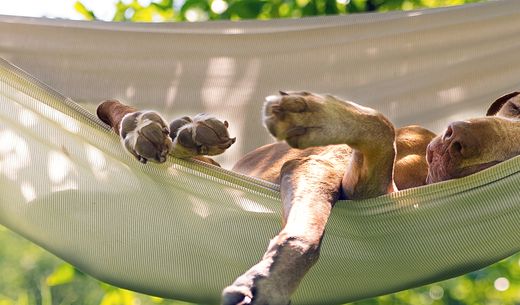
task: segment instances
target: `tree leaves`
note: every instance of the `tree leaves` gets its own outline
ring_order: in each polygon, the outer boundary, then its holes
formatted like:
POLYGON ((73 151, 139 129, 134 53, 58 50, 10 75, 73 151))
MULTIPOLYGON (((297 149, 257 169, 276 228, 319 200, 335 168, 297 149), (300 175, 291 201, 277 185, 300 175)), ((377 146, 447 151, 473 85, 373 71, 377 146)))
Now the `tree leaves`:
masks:
POLYGON ((54 272, 49 275, 46 280, 47 285, 51 287, 54 286, 60 285, 67 284, 73 281, 75 277, 75 268, 68 264, 62 264, 55 269, 54 272))
MULTIPOLYGON (((116 11, 112 21, 150 22, 155 21, 191 21, 261 19, 284 18, 293 18, 306 16, 329 15, 375 11, 383 12, 393 10, 403 10, 453 5, 482 1, 483 0, 156 0, 147 5, 143 6, 138 0, 128 1, 119 0, 116 4, 116 11)), ((82 14, 86 20, 96 20, 96 15, 78 0, 75 5, 76 10, 82 14)))
POLYGON ((75 10, 81 14, 83 17, 84 15, 85 20, 93 20, 97 19, 96 17, 92 11, 87 9, 84 4, 79 1, 76 1, 74 5, 75 10))

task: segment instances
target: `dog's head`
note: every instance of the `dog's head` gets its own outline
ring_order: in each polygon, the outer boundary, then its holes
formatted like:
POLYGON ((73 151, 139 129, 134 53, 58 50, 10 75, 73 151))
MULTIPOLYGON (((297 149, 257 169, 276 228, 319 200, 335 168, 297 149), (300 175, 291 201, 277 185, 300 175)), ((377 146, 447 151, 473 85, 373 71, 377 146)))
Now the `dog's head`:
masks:
POLYGON ((486 117, 454 122, 449 125, 446 131, 432 140, 427 149, 427 158, 429 169, 427 183, 433 183, 466 176, 482 170, 520 154, 520 92, 514 92, 498 98, 489 108, 486 117))

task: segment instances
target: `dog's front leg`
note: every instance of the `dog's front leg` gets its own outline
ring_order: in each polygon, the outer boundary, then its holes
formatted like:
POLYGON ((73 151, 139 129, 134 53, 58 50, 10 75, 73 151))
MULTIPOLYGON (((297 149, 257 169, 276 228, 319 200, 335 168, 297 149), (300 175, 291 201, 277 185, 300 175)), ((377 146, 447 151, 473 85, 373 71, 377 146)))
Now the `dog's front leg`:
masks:
POLYGON ((161 163, 166 161, 166 158, 172 148, 172 141, 169 135, 170 130, 167 124, 160 114, 154 111, 139 111, 135 108, 124 104, 117 100, 105 100, 97 107, 97 116, 104 122, 112 127, 115 132, 119 135, 124 148, 138 160, 143 163, 150 161, 161 163))
POLYGON ((343 169, 332 162, 318 156, 303 158, 289 161, 282 167, 281 180, 281 192, 283 204, 283 212, 284 226, 280 233, 272 239, 267 250, 259 263, 254 266, 223 291, 222 305, 244 305, 248 304, 263 305, 285 305, 289 304, 291 296, 306 273, 318 259, 322 237, 331 209, 338 198, 343 173, 343 169))
POLYGON ((97 115, 102 121, 111 126, 120 137, 124 148, 138 160, 143 163, 150 161, 161 163, 166 161, 168 153, 179 158, 191 158, 218 165, 215 161, 206 157, 220 154, 227 150, 235 142, 236 138, 231 138, 227 130, 229 125, 227 121, 222 122, 213 117, 203 114, 196 115, 192 118, 184 117, 173 121, 169 126, 158 112, 152 111, 139 111, 135 108, 124 104, 117 100, 105 100, 97 107, 97 115))

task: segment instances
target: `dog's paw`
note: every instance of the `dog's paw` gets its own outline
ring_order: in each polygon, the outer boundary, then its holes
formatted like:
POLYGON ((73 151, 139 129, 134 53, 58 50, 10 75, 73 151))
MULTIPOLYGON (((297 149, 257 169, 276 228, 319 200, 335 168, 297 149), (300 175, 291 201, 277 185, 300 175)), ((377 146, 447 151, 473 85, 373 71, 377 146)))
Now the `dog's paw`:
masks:
POLYGON ((235 281, 232 285, 225 288, 222 293, 222 305, 253 305, 253 298, 256 302, 256 288, 254 284, 254 279, 251 278, 242 280, 243 276, 235 281))
POLYGON ((179 158, 187 158, 205 155, 210 156, 219 155, 228 149, 236 140, 236 138, 231 138, 228 131, 229 125, 227 121, 223 122, 213 117, 203 114, 199 114, 192 118, 186 117, 174 120, 170 125, 170 136, 173 140, 173 148, 171 152, 172 155, 179 158))
POLYGON ((270 284, 269 280, 261 269, 261 264, 254 267, 245 274, 238 278, 232 285, 225 288, 222 293, 222 305, 286 305, 290 304, 290 299, 288 294, 281 292, 280 288, 270 284))
POLYGON ((121 122, 119 133, 124 147, 142 163, 149 161, 160 163, 165 162, 170 151, 171 151, 173 144, 169 135, 170 131, 168 126, 164 119, 156 112, 152 111, 137 111, 124 116, 121 122))
POLYGON ((284 140, 291 146, 295 148, 304 148, 312 146, 317 146, 330 144, 324 142, 323 136, 328 136, 326 130, 329 125, 335 123, 327 121, 328 111, 327 97, 307 92, 282 92, 278 95, 274 95, 266 97, 263 112, 263 121, 265 126, 272 135, 279 140, 284 140))
POLYGON ((305 238, 290 235, 286 232, 282 232, 270 241, 267 251, 259 262, 235 280, 233 284, 224 289, 222 295, 222 305, 286 305, 290 304, 291 295, 295 292, 300 282, 305 275, 316 262, 319 256, 319 242, 315 243, 309 241, 305 238))
POLYGON ((375 138, 387 135, 386 130, 393 138, 393 128, 387 119, 375 110, 350 102, 342 100, 330 95, 319 95, 307 92, 280 92, 279 95, 268 96, 264 104, 263 115, 263 122, 270 133, 279 140, 284 140, 291 146, 295 148, 305 148, 313 146, 324 146, 334 144, 343 144, 356 145, 362 142, 371 141, 375 138))

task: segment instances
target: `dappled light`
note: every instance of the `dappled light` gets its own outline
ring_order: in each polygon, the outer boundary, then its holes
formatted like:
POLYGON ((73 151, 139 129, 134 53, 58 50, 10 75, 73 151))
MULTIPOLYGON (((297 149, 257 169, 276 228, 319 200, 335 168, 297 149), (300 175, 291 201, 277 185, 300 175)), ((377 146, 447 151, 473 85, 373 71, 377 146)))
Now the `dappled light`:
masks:
POLYGON ((176 99, 181 76, 183 71, 183 67, 181 63, 180 63, 175 66, 174 71, 171 82, 167 90, 166 91, 165 103, 166 109, 170 109, 174 107, 174 104, 176 99))
POLYGON ((37 195, 34 186, 33 187, 32 183, 26 182, 21 182, 20 185, 20 190, 23 196, 27 202, 30 202, 37 198, 37 195))
POLYGON ((37 115, 33 112, 27 109, 22 109, 19 114, 18 121, 26 127, 29 128, 35 127, 35 126, 38 122, 37 115))
POLYGON ((273 213, 275 212, 271 209, 266 207, 260 204, 259 203, 249 199, 242 195, 239 200, 236 201, 236 204, 245 211, 257 213, 273 213))
POLYGON ((366 51, 367 55, 371 56, 375 56, 379 55, 379 48, 375 47, 370 47, 366 49, 366 51))
POLYGON ((414 12, 410 12, 407 14, 409 17, 413 17, 422 15, 424 13, 420 11, 416 11, 414 12))
POLYGON ((227 28, 229 29, 225 29, 224 32, 225 34, 236 35, 245 33, 245 30, 241 28, 227 28))
POLYGON ((211 58, 208 65, 204 83, 201 89, 202 101, 205 105, 205 109, 219 112, 219 106, 224 102, 239 107, 243 107, 246 102, 250 100, 256 88, 261 66, 261 61, 257 59, 252 59, 246 62, 241 61, 237 64, 237 60, 229 57, 220 57, 218 58, 211 58), (237 69, 239 63, 241 68, 237 69))
POLYGON ((4 128, 0 124, 0 173, 9 179, 14 181, 18 179, 19 171, 31 165, 31 158, 28 144, 25 139, 20 136, 10 129, 4 128))
POLYGON ((130 99, 134 98, 136 91, 135 87, 133 86, 128 86, 126 89, 125 93, 125 97, 126 99, 130 99))
POLYGON ((208 64, 205 83, 202 89, 202 97, 205 104, 212 108, 211 106, 216 106, 211 104, 211 102, 219 104, 226 96, 234 79, 236 71, 235 72, 236 65, 234 59, 227 57, 222 57, 218 58, 211 58, 208 64))
POLYGON ((449 103, 454 103, 459 102, 466 99, 466 96, 463 88, 461 87, 454 87, 446 89, 445 89, 438 92, 438 97, 439 95, 440 100, 445 101, 449 103))
POLYGON ((211 209, 201 200, 200 199, 193 196, 189 196, 188 198, 192 205, 192 211, 199 216, 204 219, 211 215, 211 209))
POLYGON ((51 182, 55 184, 62 184, 69 175, 73 169, 73 165, 69 159, 64 153, 56 151, 49 151, 48 156, 47 168, 48 172, 48 176, 51 182))
POLYGON ((98 148, 86 143, 84 144, 87 156, 87 159, 94 175, 98 180, 105 181, 109 178, 109 165, 103 152, 98 148))
POLYGON ((71 117, 56 109, 44 104, 38 105, 40 114, 49 119, 57 123, 64 129, 70 132, 74 133, 78 133, 80 130, 80 125, 78 121, 71 117))

